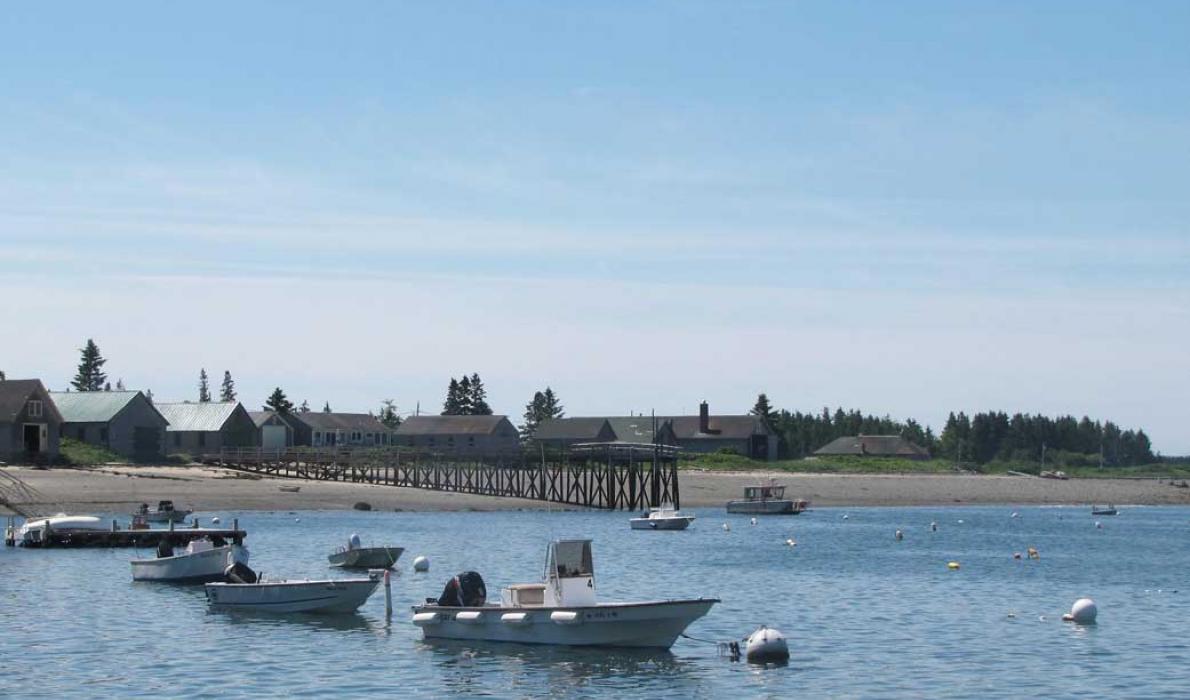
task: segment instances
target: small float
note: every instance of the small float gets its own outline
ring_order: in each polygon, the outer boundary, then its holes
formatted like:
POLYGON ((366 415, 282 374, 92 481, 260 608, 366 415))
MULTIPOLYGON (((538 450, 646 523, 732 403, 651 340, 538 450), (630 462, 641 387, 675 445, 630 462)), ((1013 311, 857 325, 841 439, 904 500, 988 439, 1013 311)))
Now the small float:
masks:
POLYGON ((661 507, 663 508, 653 508, 639 517, 630 519, 631 530, 684 530, 695 520, 695 516, 683 514, 672 508, 661 507))
POLYGON ((412 623, 422 629, 425 638, 575 646, 653 648, 668 649, 689 625, 706 614, 719 599, 708 598, 630 602, 597 602, 591 543, 587 540, 561 540, 550 543, 547 549, 545 573, 541 583, 516 584, 502 590, 500 604, 488 604, 485 584, 478 573, 467 572, 451 579, 441 597, 413 607, 412 623))

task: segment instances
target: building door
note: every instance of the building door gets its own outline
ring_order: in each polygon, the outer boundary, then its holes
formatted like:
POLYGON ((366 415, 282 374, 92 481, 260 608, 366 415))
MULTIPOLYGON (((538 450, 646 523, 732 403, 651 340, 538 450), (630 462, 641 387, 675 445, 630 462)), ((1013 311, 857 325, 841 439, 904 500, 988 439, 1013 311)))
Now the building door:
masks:
POLYGON ((23 427, 23 440, 25 451, 30 454, 39 454, 42 450, 42 444, 41 440, 42 426, 38 424, 25 424, 23 427))
POLYGON ((753 435, 751 438, 751 452, 750 457, 759 460, 769 460, 768 447, 768 436, 764 435, 753 435))
POLYGON ((287 441, 286 426, 264 425, 261 433, 262 441, 262 447, 272 449, 285 448, 287 441))
POLYGON ((161 451, 161 430, 153 427, 134 427, 133 448, 135 455, 139 458, 152 458, 160 455, 161 451))

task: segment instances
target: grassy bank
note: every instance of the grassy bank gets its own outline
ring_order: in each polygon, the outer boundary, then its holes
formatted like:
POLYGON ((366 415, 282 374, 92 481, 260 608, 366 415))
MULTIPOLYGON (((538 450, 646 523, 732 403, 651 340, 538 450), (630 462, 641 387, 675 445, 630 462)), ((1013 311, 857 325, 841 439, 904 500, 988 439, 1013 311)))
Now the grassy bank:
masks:
MULTIPOLYGON (((777 473, 897 474, 967 473, 1003 474, 1015 472, 1037 475, 1042 470, 1038 463, 1013 463, 995 462, 982 465, 964 464, 960 469, 953 461, 941 459, 921 460, 869 457, 823 457, 765 462, 727 454, 708 454, 704 455, 684 455, 678 467, 684 469, 697 469, 715 471, 771 471, 777 473)), ((1061 469, 1073 478, 1153 478, 1190 479, 1190 467, 1178 464, 1153 464, 1129 467, 1102 468, 1096 467, 1067 467, 1050 465, 1050 469, 1061 469)))
POLYGON ((60 447, 60 459, 68 464, 78 466, 112 463, 128 463, 127 459, 118 454, 99 446, 93 445, 69 438, 62 437, 60 447))

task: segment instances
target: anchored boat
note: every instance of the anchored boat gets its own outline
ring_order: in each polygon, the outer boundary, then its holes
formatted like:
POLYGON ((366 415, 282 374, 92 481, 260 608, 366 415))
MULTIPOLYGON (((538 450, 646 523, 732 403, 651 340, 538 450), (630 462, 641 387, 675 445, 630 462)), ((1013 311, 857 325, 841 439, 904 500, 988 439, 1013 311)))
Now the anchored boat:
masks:
POLYGON ((687 627, 708 612, 719 599, 707 598, 634 602, 601 603, 596 600, 591 542, 587 540, 560 540, 548 545, 544 582, 513 585, 503 590, 500 604, 487 604, 483 578, 471 571, 452 579, 441 597, 414 607, 413 623, 422 628, 425 638, 450 639, 578 646, 658 648, 668 649, 687 627))
POLYGON ((260 581, 247 566, 228 567, 226 574, 233 582, 207 583, 204 589, 211 609, 234 610, 247 610, 280 613, 350 613, 355 611, 370 597, 382 580, 378 573, 365 578, 326 580, 279 581, 260 581))
POLYGON ((362 547, 359 535, 354 533, 349 540, 348 545, 338 549, 327 557, 331 566, 342 568, 371 569, 381 568, 385 569, 392 568, 403 552, 404 548, 396 547, 362 547))
POLYGON ((801 499, 793 500, 784 498, 785 487, 776 485, 770 481, 770 485, 751 486, 745 487, 744 499, 729 501, 726 505, 727 513, 758 514, 777 514, 796 515, 804 511, 808 506, 808 501, 801 499))
POLYGON ((150 508, 147 503, 142 503, 137 512, 132 515, 142 517, 145 522, 182 522, 194 512, 190 510, 177 509, 171 500, 160 500, 156 508, 150 508))
POLYGON ((640 517, 630 519, 631 528, 635 530, 684 530, 695 520, 695 516, 683 514, 672 508, 652 508, 640 517))
POLYGON ((1113 505, 1104 506, 1100 506, 1092 505, 1092 515, 1107 516, 1113 516, 1118 514, 1117 508, 1113 505))
POLYGON ((131 564, 133 581, 190 582, 198 583, 223 579, 227 568, 235 564, 247 564, 249 551, 238 542, 228 544, 220 536, 191 541, 182 553, 174 554, 171 545, 165 540, 159 545, 157 558, 132 560, 131 564))

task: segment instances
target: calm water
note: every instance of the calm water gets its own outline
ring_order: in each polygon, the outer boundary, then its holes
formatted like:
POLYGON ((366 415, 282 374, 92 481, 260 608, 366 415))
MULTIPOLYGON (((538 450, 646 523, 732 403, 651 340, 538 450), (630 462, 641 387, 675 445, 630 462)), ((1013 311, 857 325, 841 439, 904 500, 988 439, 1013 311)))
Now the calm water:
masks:
POLYGON ((15 697, 305 696, 410 693, 436 696, 553 697, 776 697, 800 694, 835 697, 992 696, 1085 697, 1185 697, 1190 695, 1190 580, 1190 508, 1134 508, 1096 521, 1085 508, 898 508, 818 509, 800 517, 759 521, 703 509, 691 531, 671 533, 629 531, 624 513, 220 513, 248 528, 253 568, 270 576, 313 577, 338 575, 325 567, 325 554, 355 531, 368 543, 394 543, 408 549, 393 587, 394 619, 385 625, 383 588, 353 617, 268 617, 208 612, 201 588, 131 583, 128 562, 133 550, 0 551, 0 636, 4 648, 0 695, 15 697), (538 579, 548 538, 589 535, 595 543, 597 581, 603 600, 717 596, 724 601, 687 631, 696 637, 723 640, 741 637, 762 622, 786 632, 793 652, 789 666, 763 669, 719 658, 713 645, 682 639, 667 653, 633 653, 491 645, 425 644, 409 621, 408 606, 440 591, 447 577, 463 568, 481 571, 493 595, 501 585, 538 579), (1060 615, 1082 594, 1094 597, 1100 609, 1099 625, 1085 628, 1061 622, 1060 615), (412 574, 410 562, 419 553, 432 558, 430 574, 412 574), (1011 554, 1034 546, 1041 561, 1013 560, 1011 554), (947 571, 949 560, 961 561, 961 571, 947 571))

